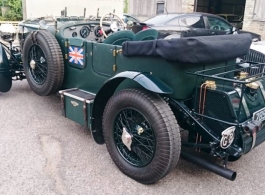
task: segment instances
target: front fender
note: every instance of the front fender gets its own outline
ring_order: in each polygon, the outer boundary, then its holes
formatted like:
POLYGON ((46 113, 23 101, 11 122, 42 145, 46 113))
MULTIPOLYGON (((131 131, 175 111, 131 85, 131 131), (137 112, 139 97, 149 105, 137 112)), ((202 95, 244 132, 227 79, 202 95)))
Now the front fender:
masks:
POLYGON ((174 90, 162 81, 154 76, 150 73, 144 73, 133 71, 126 71, 118 74, 106 81, 106 82, 96 95, 93 106, 92 113, 92 135, 97 144, 104 144, 104 140, 102 132, 102 118, 104 110, 105 107, 108 101, 114 93, 118 86, 126 79, 130 79, 136 82, 142 86, 144 88, 152 92, 160 94, 172 94, 174 90))
POLYGON ((124 79, 128 78, 135 81, 141 85, 141 86, 150 91, 161 94, 172 94, 174 90, 162 81, 156 77, 149 73, 144 73, 132 71, 126 71, 116 75, 112 78, 107 81, 107 82, 111 82, 113 80, 117 78, 124 78, 124 79))
POLYGON ((10 68, 9 62, 5 51, 2 45, 0 45, 0 73, 7 72, 9 72, 10 68))
POLYGON ((10 67, 8 59, 5 51, 2 45, 0 45, 0 92, 6 92, 10 90, 12 86, 12 78, 10 72, 10 67))

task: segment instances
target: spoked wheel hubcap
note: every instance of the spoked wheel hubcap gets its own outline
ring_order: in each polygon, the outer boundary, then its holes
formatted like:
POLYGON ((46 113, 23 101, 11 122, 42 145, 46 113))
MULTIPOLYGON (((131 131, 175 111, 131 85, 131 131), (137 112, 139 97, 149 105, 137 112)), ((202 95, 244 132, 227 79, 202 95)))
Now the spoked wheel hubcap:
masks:
POLYGON ((114 123, 114 139, 117 149, 122 157, 130 164, 134 166, 141 167, 148 165, 152 160, 154 156, 156 148, 155 134, 149 122, 143 114, 139 111, 133 108, 127 108, 122 110, 116 115, 114 123))
POLYGON ((36 84, 40 85, 44 83, 47 77, 48 68, 46 60, 46 58, 42 49, 39 45, 35 44, 29 49, 29 72, 33 79, 36 84))

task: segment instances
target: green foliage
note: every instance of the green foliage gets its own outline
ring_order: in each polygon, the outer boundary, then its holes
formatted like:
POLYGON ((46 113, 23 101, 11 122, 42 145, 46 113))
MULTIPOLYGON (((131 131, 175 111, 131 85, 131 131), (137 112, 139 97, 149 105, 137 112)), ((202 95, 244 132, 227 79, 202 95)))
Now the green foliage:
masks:
POLYGON ((2 20, 17 21, 22 20, 23 16, 22 11, 22 0, 1 0, 0 3, 1 6, 8 6, 10 9, 5 16, 0 17, 0 20, 2 20))
POLYGON ((124 13, 128 13, 128 0, 124 0, 124 11, 123 9, 124 13))

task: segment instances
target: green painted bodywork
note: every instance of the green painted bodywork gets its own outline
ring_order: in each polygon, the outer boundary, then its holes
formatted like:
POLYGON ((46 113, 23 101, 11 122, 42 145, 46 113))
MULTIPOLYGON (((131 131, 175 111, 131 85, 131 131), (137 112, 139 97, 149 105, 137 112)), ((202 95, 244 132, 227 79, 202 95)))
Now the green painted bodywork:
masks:
MULTIPOLYGON (((65 117, 70 119, 78 123, 83 126, 85 126, 87 125, 84 119, 83 114, 83 102, 79 100, 77 100, 67 96, 64 97, 65 111, 65 117), (77 104, 75 105, 73 105, 73 102, 77 104)), ((90 115, 89 116, 90 118, 90 115)))
MULTIPOLYGON (((92 124, 87 124, 92 126, 92 134, 96 142, 100 144, 104 143, 102 135, 102 117, 105 106, 110 97, 115 93, 115 91, 123 88, 142 87, 153 92, 166 95, 166 96, 177 100, 181 100, 190 98, 194 92, 196 84, 196 77, 186 73, 187 71, 194 72, 200 70, 227 65, 228 66, 234 63, 234 61, 206 64, 193 64, 177 62, 171 62, 159 57, 141 57, 137 56, 129 57, 124 57, 121 51, 122 47, 120 46, 107 44, 89 41, 81 38, 65 38, 63 33, 64 29, 74 25, 74 23, 69 23, 59 27, 55 35, 63 53, 64 58, 65 70, 64 82, 62 87, 63 89, 76 88, 83 90, 96 95, 93 105, 92 114, 92 124), (68 46, 74 46, 83 47, 85 56, 84 66, 77 66, 69 63, 68 54, 68 46)), ((83 25, 83 23, 78 24, 83 25)))
MULTIPOLYGON (((62 89, 78 88, 79 89, 95 95, 94 103, 87 107, 87 113, 90 117, 88 124, 84 124, 82 106, 72 109, 71 102, 73 98, 66 97, 64 103, 68 106, 66 110, 68 117, 82 125, 90 127, 93 137, 97 143, 101 144, 105 142, 102 135, 102 118, 105 106, 113 94, 118 90, 125 88, 142 87, 152 92, 160 94, 165 97, 173 99, 175 101, 183 101, 192 99, 195 94, 195 89, 201 85, 201 81, 198 76, 187 74, 187 72, 194 72, 202 70, 224 66, 225 67, 211 72, 209 74, 219 73, 233 68, 235 60, 206 64, 196 64, 168 61, 160 57, 144 56, 138 56, 126 57, 122 55, 121 46, 106 44, 75 37, 64 37, 64 29, 77 25, 86 25, 86 22, 70 22, 60 25, 55 29, 51 27, 46 29, 56 36, 64 57, 65 74, 62 89), (68 54, 69 46, 76 46, 81 47, 84 51, 84 66, 70 64, 68 54)), ((243 132, 237 134, 238 143, 246 152, 251 144, 252 138, 243 132)), ((262 139, 265 139, 264 132, 259 133, 262 139)), ((193 106, 187 105, 189 110, 186 112, 189 113, 193 106)), ((217 133, 215 139, 217 140, 222 136, 217 133)), ((202 134, 207 136, 207 132, 200 132, 202 134)))
MULTIPOLYGON (((65 71, 65 75, 62 89, 63 88, 77 88, 96 94, 104 84, 108 80, 118 74, 126 71, 141 72, 151 76, 145 76, 153 79, 142 78, 138 77, 135 81, 141 83, 141 86, 151 91, 156 91, 155 88, 159 88, 160 85, 168 85, 163 93, 164 93, 175 99, 185 99, 191 97, 196 84, 196 77, 185 73, 188 71, 193 72, 209 68, 232 64, 235 61, 207 64, 193 64, 177 62, 171 62, 159 57, 124 57, 121 52, 115 52, 121 50, 121 46, 112 45, 94 42, 79 38, 73 37, 69 38, 64 37, 64 29, 77 25, 85 25, 88 23, 77 21, 58 25, 55 36, 61 48, 64 57, 65 71), (82 47, 84 50, 85 55, 84 66, 76 66, 68 62, 68 45, 82 47)), ((30 26, 31 30, 35 30, 39 29, 37 25, 35 29, 31 24, 30 26)), ((51 27, 46 30, 54 31, 51 27)))
POLYGON ((0 48, 0 73, 8 73, 10 69, 10 67, 8 59, 5 51, 3 47, 1 45, 0 48))
MULTIPOLYGON (((171 89, 169 90, 173 92, 170 97, 177 99, 184 99, 190 97, 194 89, 196 81, 196 77, 186 74, 186 71, 196 71, 218 66, 224 65, 224 63, 206 64, 193 64, 170 62, 158 57, 126 57, 119 53, 113 56, 113 52, 122 48, 119 46, 109 45, 101 43, 95 43, 86 41, 82 44, 86 54, 85 59, 85 64, 84 68, 72 67, 66 58, 65 63, 65 79, 63 84, 63 88, 72 88, 76 87, 96 94, 108 79, 109 79, 120 73, 127 71, 133 71, 147 73, 152 76, 153 79, 148 80, 154 85, 152 86, 148 85, 147 78, 145 85, 143 80, 141 81, 139 77, 134 81, 138 81, 142 83, 142 86, 147 89, 156 88, 160 85, 167 84, 171 89), (112 67, 115 66, 116 70, 114 72, 112 67)), ((72 46, 72 39, 64 41, 69 41, 72 46)), ((232 64, 232 61, 226 65, 232 64)), ((166 89, 165 93, 169 94, 166 89)))

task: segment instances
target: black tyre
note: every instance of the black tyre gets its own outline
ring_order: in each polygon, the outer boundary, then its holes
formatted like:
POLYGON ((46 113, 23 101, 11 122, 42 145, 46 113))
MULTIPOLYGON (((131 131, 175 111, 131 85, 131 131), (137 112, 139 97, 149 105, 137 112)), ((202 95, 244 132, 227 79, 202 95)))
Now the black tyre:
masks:
POLYGON ((7 92, 11 89, 12 85, 12 79, 11 75, 10 75, 7 73, 0 73, 0 92, 7 92))
POLYGON ((38 31, 33 31, 26 37, 23 48, 23 63, 26 76, 29 84, 32 90, 37 94, 43 96, 54 94, 58 92, 61 87, 63 80, 64 74, 64 70, 63 55, 59 46, 58 42, 52 34, 45 30, 40 30, 38 31))
POLYGON ((155 183, 163 177, 176 166, 179 158, 181 145, 179 127, 175 118, 170 108, 162 98, 156 94, 141 90, 131 89, 127 89, 118 92, 109 100, 103 114, 103 134, 108 151, 113 161, 122 172, 140 183, 147 184, 155 183))

